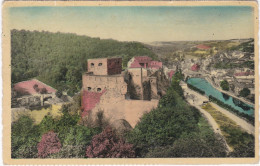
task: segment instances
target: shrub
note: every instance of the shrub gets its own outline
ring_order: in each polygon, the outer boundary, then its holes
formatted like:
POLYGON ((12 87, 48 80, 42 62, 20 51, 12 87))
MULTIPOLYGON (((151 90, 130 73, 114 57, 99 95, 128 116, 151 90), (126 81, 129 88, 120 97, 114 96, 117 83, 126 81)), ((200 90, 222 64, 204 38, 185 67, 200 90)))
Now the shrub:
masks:
POLYGON ((250 93, 250 90, 247 88, 243 88, 239 93, 239 95, 243 97, 247 97, 250 93))
POLYGON ((234 151, 229 154, 229 157, 255 157, 255 145, 254 141, 251 141, 245 144, 240 144, 240 146, 234 148, 234 151))
POLYGON ((87 145, 89 145, 93 136, 101 132, 100 129, 94 128, 88 128, 84 126, 77 125, 69 128, 67 133, 64 138, 63 145, 60 151, 59 152, 52 155, 50 156, 53 158, 82 158, 86 157, 85 154, 85 149, 87 145))
POLYGON ((199 114, 198 110, 192 107, 185 107, 178 104, 176 107, 164 107, 153 110, 149 113, 144 115, 141 120, 133 130, 133 131, 129 133, 128 138, 129 142, 134 143, 136 150, 138 156, 143 156, 147 152, 149 148, 152 148, 158 146, 163 146, 172 144, 176 140, 180 137, 183 132, 190 132, 198 130, 198 126, 197 126, 199 114))
POLYGON ((151 150, 147 153, 145 157, 153 158, 156 157, 156 158, 160 157, 225 157, 226 155, 226 149, 224 145, 222 140, 219 140, 220 136, 214 135, 214 133, 211 134, 206 137, 201 136, 200 133, 192 133, 188 134, 186 133, 183 135, 171 145, 160 147, 156 147, 155 149, 151 150))
POLYGON ((229 91, 229 84, 227 80, 224 80, 220 82, 220 85, 223 90, 228 91, 229 91))
POLYGON ((107 127, 103 132, 97 135, 96 135, 92 138, 91 145, 89 145, 86 149, 86 157, 93 158, 98 158, 96 157, 103 158, 130 158, 135 157, 135 152, 133 148, 133 145, 125 142, 124 140, 116 136, 115 132, 109 127, 107 127))
POLYGON ((50 115, 46 115, 42 120, 39 125, 39 130, 41 134, 47 133, 48 131, 53 130, 54 130, 56 126, 56 122, 54 118, 50 115))
POLYGON ((59 90, 57 91, 56 91, 55 95, 57 96, 55 97, 61 98, 62 94, 62 92, 63 91, 59 90))
POLYGON ((37 144, 40 139, 39 127, 33 125, 34 121, 28 116, 21 116, 17 121, 12 123, 11 128, 11 157, 14 158, 36 158, 37 156, 37 144))
POLYGON ((176 103, 175 99, 177 94, 176 93, 173 89, 169 89, 166 94, 167 95, 162 96, 162 97, 159 102, 159 107, 161 107, 174 106, 176 103))
POLYGON ((201 94, 204 95, 205 93, 205 92, 198 88, 190 84, 187 84, 188 88, 192 89, 192 90, 196 91, 201 94))
POLYGON ((254 117, 251 116, 242 112, 239 112, 239 111, 235 109, 231 106, 227 104, 226 104, 218 99, 210 95, 209 98, 209 100, 224 108, 229 111, 233 112, 239 116, 245 118, 245 120, 247 120, 250 124, 254 125, 254 117))
POLYGON ((38 152, 38 157, 44 158, 48 156, 50 154, 56 153, 60 151, 61 147, 61 144, 59 139, 57 135, 57 134, 52 131, 49 132, 43 135, 41 140, 38 144, 37 146, 38 152))
POLYGON ((179 84, 181 78, 182 80, 182 74, 177 72, 177 76, 173 80, 171 86, 168 90, 166 94, 160 99, 159 103, 159 107, 144 115, 136 126, 127 136, 128 141, 134 144, 136 151, 136 155, 140 157, 144 157, 149 150, 154 148, 158 146, 164 146, 171 145, 175 141, 185 132, 190 132, 198 130, 198 125, 197 125, 200 115, 199 111, 194 107, 192 107, 182 99, 183 94, 181 86, 179 84))

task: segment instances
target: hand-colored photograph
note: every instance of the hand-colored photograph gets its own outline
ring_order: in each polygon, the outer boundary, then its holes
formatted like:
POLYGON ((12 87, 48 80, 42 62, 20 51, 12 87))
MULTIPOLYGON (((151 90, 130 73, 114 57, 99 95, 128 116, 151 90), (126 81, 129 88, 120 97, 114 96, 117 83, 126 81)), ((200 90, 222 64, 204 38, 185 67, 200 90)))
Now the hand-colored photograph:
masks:
POLYGON ((10 90, 11 112, 10 123, 11 159, 78 159, 103 158, 255 158, 258 135, 255 131, 255 107, 258 90, 255 86, 257 71, 255 43, 257 42, 254 7, 249 5, 191 6, 167 6, 11 6, 6 8, 10 38, 10 90))

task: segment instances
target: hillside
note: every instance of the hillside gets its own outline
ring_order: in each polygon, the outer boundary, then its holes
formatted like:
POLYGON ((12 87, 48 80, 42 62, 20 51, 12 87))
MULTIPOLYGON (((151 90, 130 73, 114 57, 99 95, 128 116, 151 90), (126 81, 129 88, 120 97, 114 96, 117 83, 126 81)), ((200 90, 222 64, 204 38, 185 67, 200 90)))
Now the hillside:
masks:
POLYGON ((123 67, 125 67, 128 61, 134 56, 149 56, 157 60, 157 56, 145 46, 143 44, 136 42, 121 42, 114 40, 102 40, 98 38, 92 38, 85 36, 79 36, 75 34, 56 33, 19 30, 11 30, 11 46, 12 84, 33 78, 36 78, 45 83, 59 90, 66 90, 72 95, 81 89, 81 85, 82 73, 86 71, 87 59, 91 58, 112 57, 118 56, 123 57, 123 67))
POLYGON ((202 59, 211 57, 214 55, 228 51, 232 51, 237 50, 245 52, 253 52, 253 39, 229 39, 231 40, 201 41, 180 41, 158 42, 146 43, 146 46, 154 52, 163 63, 165 65, 169 67, 171 67, 177 63, 182 60, 189 59, 195 59, 202 58, 202 59), (204 48, 200 48, 200 46, 206 47, 204 48))

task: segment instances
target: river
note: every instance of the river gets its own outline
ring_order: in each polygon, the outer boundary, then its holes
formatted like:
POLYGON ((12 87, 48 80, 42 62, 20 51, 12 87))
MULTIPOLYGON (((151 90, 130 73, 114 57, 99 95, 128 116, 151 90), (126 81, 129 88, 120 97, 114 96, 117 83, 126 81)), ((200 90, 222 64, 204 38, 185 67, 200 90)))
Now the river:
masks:
POLYGON ((198 88, 203 91, 204 91, 207 96, 211 96, 210 95, 225 103, 229 105, 240 112, 242 112, 251 116, 254 117, 254 106, 247 104, 239 100, 221 92, 214 88, 209 82, 204 79, 200 78, 192 78, 188 79, 187 83, 192 85, 198 88))

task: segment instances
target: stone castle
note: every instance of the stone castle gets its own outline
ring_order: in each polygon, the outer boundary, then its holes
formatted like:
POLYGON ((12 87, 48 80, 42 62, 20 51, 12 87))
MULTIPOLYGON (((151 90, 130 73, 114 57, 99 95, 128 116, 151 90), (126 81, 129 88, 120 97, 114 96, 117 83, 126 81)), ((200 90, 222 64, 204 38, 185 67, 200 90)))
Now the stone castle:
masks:
POLYGON ((87 72, 82 75, 82 112, 81 116, 84 118, 88 115, 95 115, 98 111, 102 111, 107 119, 112 123, 117 120, 122 119, 128 121, 131 126, 134 127, 144 112, 148 112, 152 109, 157 107, 159 98, 166 90, 168 81, 162 69, 162 63, 157 61, 152 61, 152 59, 146 56, 134 57, 128 63, 128 68, 122 72, 122 58, 108 58, 88 59, 87 72))

